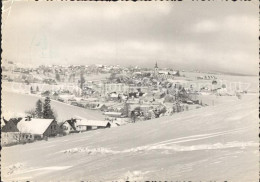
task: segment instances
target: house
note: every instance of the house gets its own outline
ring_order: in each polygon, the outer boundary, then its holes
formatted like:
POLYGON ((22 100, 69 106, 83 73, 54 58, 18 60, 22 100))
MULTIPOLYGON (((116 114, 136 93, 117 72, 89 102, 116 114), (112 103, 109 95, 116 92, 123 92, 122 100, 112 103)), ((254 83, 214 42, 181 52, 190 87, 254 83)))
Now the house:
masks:
POLYGON ((6 145, 19 143, 19 139, 18 141, 19 136, 19 132, 1 132, 1 146, 5 146, 6 145))
POLYGON ((189 96, 187 92, 184 87, 180 87, 182 88, 179 88, 178 93, 178 99, 183 102, 187 101, 188 99, 189 101, 189 96))
POLYGON ((139 104, 127 104, 127 116, 130 117, 131 117, 132 110, 133 111, 139 110, 137 111, 140 112, 142 112, 140 113, 146 114, 150 111, 149 110, 157 108, 162 104, 156 103, 146 103, 142 104, 138 103, 139 104))
POLYGON ((86 131, 96 129, 106 128, 110 128, 111 125, 110 122, 106 121, 96 120, 91 120, 81 119, 83 120, 78 120, 76 123, 76 127, 77 131, 81 131, 79 132, 86 131))
POLYGON ((43 97, 49 97, 51 94, 51 92, 47 90, 47 91, 42 92, 41 95, 43 97))
POLYGON ((1 123, 4 123, 3 127, 1 127, 1 132, 19 132, 18 128, 17 127, 17 123, 23 119, 21 118, 17 118, 19 119, 13 118, 12 118, 8 121, 4 118, 3 117, 1 123))
POLYGON ((166 94, 164 98, 164 102, 170 102, 170 103, 174 102, 176 98, 174 98, 176 97, 170 94, 166 94))
POLYGON ((78 117, 76 117, 69 120, 66 120, 61 126, 64 132, 64 133, 68 134, 69 133, 82 132, 97 129, 105 128, 109 128, 111 127, 111 123, 109 121, 95 120, 88 120, 84 118, 78 117))
POLYGON ((76 96, 69 94, 61 94, 58 96, 58 100, 61 100, 63 102, 68 103, 72 101, 77 101, 73 98, 76 96))
POLYGON ((3 118, 1 118, 1 144, 2 146, 10 144, 17 143, 18 141, 17 139, 19 135, 19 131, 16 125, 22 118, 17 118, 19 119, 13 118, 9 119, 9 121, 3 118))
POLYGON ((2 145, 12 144, 32 141, 36 139, 41 139, 45 136, 54 136, 56 135, 58 131, 57 122, 53 119, 45 119, 25 118, 12 118, 8 121, 3 118, 3 122, 5 123, 1 129, 2 133, 1 134, 2 139, 1 142, 2 145))
POLYGON ((119 93, 127 93, 129 90, 129 85, 128 85, 124 83, 106 83, 108 84, 103 84, 101 90, 103 91, 101 91, 103 94, 104 95, 114 92, 119 93))
POLYGON ((109 94, 109 99, 115 101, 119 100, 119 94, 115 93, 117 92, 113 92, 109 94))
POLYGON ((121 117, 122 113, 120 112, 104 112, 104 115, 112 117, 121 117))
POLYGON ((96 108, 102 111, 107 111, 108 110, 108 106, 105 105, 105 104, 101 104, 96 108))
POLYGON ((74 122, 76 122, 76 119, 70 119, 72 120, 67 120, 60 125, 60 129, 66 134, 73 133, 77 133, 78 131, 76 129, 74 122))
POLYGON ((60 95, 56 92, 54 92, 54 95, 53 93, 51 98, 55 100, 58 100, 59 96, 60 95))
POLYGON ((41 139, 44 137, 56 136, 58 132, 58 128, 57 121, 56 121, 53 119, 48 119, 30 118, 23 118, 17 125, 18 130, 23 134, 25 134, 27 138, 36 139, 41 139))

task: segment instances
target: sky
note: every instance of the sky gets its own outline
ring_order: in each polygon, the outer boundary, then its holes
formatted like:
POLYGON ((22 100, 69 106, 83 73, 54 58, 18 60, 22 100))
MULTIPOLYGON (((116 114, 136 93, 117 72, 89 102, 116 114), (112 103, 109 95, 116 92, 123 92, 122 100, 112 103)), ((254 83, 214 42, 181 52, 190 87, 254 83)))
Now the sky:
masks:
POLYGON ((92 64, 135 65, 152 68, 157 60, 160 68, 187 69, 196 69, 204 71, 215 71, 245 74, 258 74, 258 5, 257 1, 244 2, 222 1, 189 2, 185 1, 179 2, 155 1, 147 2, 52 2, 21 1, 5 2, 3 9, 2 38, 3 60, 10 60, 27 65, 54 64, 76 64, 87 65, 92 64))

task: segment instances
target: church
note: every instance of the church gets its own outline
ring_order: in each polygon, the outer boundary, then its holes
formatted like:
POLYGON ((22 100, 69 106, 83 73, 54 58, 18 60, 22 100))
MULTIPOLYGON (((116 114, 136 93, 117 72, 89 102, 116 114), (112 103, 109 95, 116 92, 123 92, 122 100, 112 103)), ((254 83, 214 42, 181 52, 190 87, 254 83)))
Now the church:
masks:
POLYGON ((156 61, 154 68, 153 78, 154 76, 154 78, 169 79, 174 79, 175 76, 179 76, 179 72, 177 71, 170 71, 172 72, 168 71, 164 70, 166 71, 160 71, 158 65, 156 61))

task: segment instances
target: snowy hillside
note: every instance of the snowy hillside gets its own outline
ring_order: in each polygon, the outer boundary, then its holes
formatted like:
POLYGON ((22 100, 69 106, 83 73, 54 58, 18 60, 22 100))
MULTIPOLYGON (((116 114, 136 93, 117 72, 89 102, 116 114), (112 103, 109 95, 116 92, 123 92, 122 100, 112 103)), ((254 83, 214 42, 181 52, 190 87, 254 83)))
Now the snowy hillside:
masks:
POLYGON ((2 180, 7 181, 15 180, 46 181, 50 181, 53 179, 63 181, 97 180, 101 181, 122 180, 143 180, 188 180, 197 181, 201 180, 234 181, 256 181, 258 178, 258 155, 258 103, 256 97, 247 96, 242 99, 220 105, 206 107, 201 109, 176 114, 170 117, 166 117, 144 121, 115 128, 93 131, 56 138, 24 145, 20 145, 3 148, 2 155, 6 156, 2 160, 2 180))

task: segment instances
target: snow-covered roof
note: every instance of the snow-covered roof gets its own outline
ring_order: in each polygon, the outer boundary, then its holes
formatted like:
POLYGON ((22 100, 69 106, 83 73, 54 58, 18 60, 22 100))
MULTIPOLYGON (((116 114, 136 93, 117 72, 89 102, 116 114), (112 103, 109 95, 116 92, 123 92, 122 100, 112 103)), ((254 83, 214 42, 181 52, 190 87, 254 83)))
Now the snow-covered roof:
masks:
POLYGON ((170 72, 166 71, 159 71, 159 74, 168 74, 170 72))
POLYGON ((111 97, 115 98, 118 97, 118 94, 114 93, 111 93, 110 96, 111 97))
POLYGON ((105 126, 109 123, 108 121, 100 120, 89 120, 80 116, 76 116, 76 114, 73 118, 77 119, 76 124, 76 125, 80 125, 95 126, 105 126))
POLYGON ((52 122, 55 119, 45 119, 31 118, 31 120, 30 121, 26 121, 26 118, 23 118, 17 125, 18 130, 22 133, 26 133, 37 134, 42 135, 46 130, 52 122))
POLYGON ((120 116, 121 114, 121 112, 104 112, 105 115, 115 115, 120 116))
POLYGON ((171 71, 168 73, 173 74, 177 74, 177 71, 171 71))
POLYGON ((85 119, 81 120, 77 120, 76 125, 79 126, 79 125, 82 126, 105 126, 103 127, 107 126, 108 122, 109 123, 108 121, 96 120, 88 120, 85 119))
POLYGON ((167 79, 168 82, 175 83, 188 83, 188 81, 186 80, 179 80, 167 79))
POLYGON ((75 97, 74 95, 62 94, 60 94, 59 97, 63 99, 71 99, 75 97))

